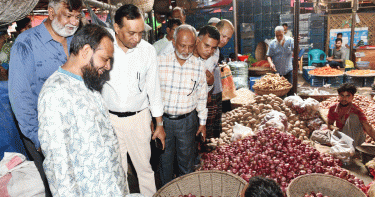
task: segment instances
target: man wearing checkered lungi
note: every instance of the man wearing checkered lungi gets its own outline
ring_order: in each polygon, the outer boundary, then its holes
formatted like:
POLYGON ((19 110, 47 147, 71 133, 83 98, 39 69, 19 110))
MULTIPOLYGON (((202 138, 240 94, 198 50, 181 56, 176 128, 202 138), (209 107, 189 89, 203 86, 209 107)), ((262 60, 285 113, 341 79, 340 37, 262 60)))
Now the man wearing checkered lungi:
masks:
POLYGON ((220 68, 218 65, 220 54, 219 48, 223 47, 228 43, 232 36, 234 32, 234 26, 229 20, 223 19, 216 26, 219 31, 220 35, 220 41, 218 47, 219 47, 211 57, 207 61, 211 59, 216 60, 215 64, 214 73, 214 84, 213 91, 210 91, 207 104, 208 112, 208 116, 206 124, 206 134, 207 138, 218 137, 222 130, 221 124, 222 108, 222 94, 221 73, 220 68))

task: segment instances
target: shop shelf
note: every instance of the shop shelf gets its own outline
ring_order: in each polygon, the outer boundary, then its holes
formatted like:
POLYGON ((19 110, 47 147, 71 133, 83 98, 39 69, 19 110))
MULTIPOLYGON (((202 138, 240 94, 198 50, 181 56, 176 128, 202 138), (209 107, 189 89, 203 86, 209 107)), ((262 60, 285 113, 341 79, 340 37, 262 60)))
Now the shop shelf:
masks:
POLYGON ((310 23, 310 27, 313 29, 322 29, 326 26, 325 25, 324 21, 311 21, 310 23))
POLYGON ((270 14, 271 12, 271 6, 262 6, 262 13, 265 14, 270 14))
POLYGON ((311 37, 310 35, 310 42, 313 43, 324 43, 324 36, 316 36, 312 35, 311 37))
POLYGON ((262 17, 262 21, 271 21, 271 14, 263 14, 262 17))
POLYGON ((314 46, 311 48, 316 49, 320 49, 324 51, 324 43, 310 43, 314 46))
POLYGON ((292 14, 280 14, 280 19, 281 23, 293 23, 293 19, 294 15, 292 14))
POLYGON ((262 6, 271 6, 272 3, 271 0, 262 0, 262 6))

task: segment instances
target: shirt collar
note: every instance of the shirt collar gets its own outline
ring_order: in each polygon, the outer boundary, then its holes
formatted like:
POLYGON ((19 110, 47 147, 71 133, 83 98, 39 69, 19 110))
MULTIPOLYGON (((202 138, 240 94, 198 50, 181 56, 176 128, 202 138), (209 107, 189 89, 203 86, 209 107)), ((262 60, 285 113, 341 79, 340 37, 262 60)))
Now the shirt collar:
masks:
POLYGON ((83 81, 82 77, 78 75, 72 73, 61 68, 61 65, 58 69, 58 72, 65 74, 76 79, 80 81, 83 81))
MULTIPOLYGON (((124 52, 126 54, 131 53, 137 49, 139 48, 139 46, 143 40, 141 38, 141 40, 137 45, 137 46, 131 49, 128 49, 126 53, 124 52)), ((123 51, 120 46, 119 46, 117 41, 116 34, 114 36, 114 45, 120 49, 122 51, 123 51)))

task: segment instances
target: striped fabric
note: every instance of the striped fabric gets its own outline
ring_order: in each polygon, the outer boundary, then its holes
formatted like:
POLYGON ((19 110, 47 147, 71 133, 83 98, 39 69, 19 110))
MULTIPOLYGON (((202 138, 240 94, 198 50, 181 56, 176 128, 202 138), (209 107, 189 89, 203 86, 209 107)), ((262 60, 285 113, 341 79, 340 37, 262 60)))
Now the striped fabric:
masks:
POLYGON ((161 92, 164 105, 164 113, 175 115, 181 115, 189 113, 196 109, 198 113, 199 121, 200 125, 206 125, 207 111, 206 105, 207 101, 207 85, 205 71, 205 67, 202 61, 192 55, 182 66, 178 62, 174 52, 166 55, 158 56, 159 76, 160 78, 161 92))

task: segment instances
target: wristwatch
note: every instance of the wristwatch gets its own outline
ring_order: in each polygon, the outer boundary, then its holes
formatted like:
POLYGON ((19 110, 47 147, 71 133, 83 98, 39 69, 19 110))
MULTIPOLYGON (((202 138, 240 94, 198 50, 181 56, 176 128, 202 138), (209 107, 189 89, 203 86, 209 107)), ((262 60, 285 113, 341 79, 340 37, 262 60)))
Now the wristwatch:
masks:
POLYGON ((163 126, 163 121, 159 122, 157 122, 157 126, 163 126))

